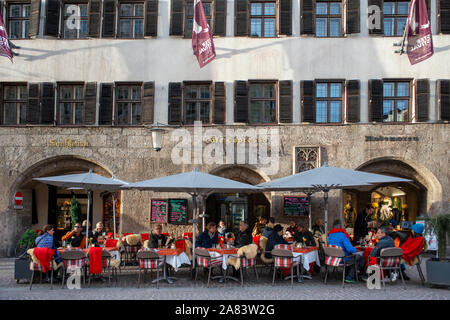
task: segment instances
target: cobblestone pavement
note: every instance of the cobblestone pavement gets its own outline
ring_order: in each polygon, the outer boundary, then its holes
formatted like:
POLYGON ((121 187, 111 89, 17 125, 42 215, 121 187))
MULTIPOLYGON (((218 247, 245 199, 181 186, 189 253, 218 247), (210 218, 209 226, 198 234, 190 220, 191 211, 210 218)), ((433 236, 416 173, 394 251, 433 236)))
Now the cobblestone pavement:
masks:
MULTIPOLYGON (((61 284, 54 284, 54 288, 50 291, 50 284, 36 282, 30 292, 28 281, 22 279, 18 285, 14 279, 14 259, 0 259, 0 300, 33 299, 109 299, 159 299, 182 300, 226 300, 230 299, 241 300, 262 300, 266 299, 285 300, 293 299, 298 300, 312 299, 329 300, 352 299, 352 300, 365 299, 376 300, 380 299, 395 300, 402 299, 425 300, 450 300, 450 290, 442 288, 434 288, 426 284, 421 286, 416 268, 407 268, 407 273, 412 280, 406 282, 406 291, 403 287, 400 280, 394 283, 386 283, 386 290, 368 290, 365 283, 347 284, 342 289, 341 280, 341 274, 337 273, 330 278, 327 285, 323 284, 322 275, 315 274, 312 280, 305 279, 303 283, 294 282, 294 289, 290 288, 290 281, 277 279, 272 287, 272 276, 267 269, 258 270, 260 277, 257 281, 252 270, 248 271, 244 280, 244 287, 233 281, 221 284, 216 280, 211 281, 210 288, 206 288, 206 276, 200 271, 197 282, 190 279, 190 273, 188 269, 181 269, 174 275, 178 278, 173 285, 162 281, 158 290, 150 280, 149 274, 147 274, 146 283, 137 288, 137 267, 127 267, 118 274, 118 282, 108 287, 108 283, 103 283, 98 280, 92 283, 91 287, 78 290, 61 289, 61 284)), ((426 275, 425 260, 424 258, 422 269, 426 275)))

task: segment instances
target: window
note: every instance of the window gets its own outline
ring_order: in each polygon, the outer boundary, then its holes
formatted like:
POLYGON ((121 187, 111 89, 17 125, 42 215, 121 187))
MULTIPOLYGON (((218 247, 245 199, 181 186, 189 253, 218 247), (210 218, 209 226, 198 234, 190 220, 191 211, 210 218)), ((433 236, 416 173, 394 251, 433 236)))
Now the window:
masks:
POLYGON ((338 123, 342 122, 342 83, 324 83, 316 82, 316 123, 338 123))
POLYGON ((250 87, 249 90, 250 94, 249 123, 253 124, 270 123, 276 123, 277 119, 276 108, 276 83, 250 83, 250 87))
MULTIPOLYGON (((187 38, 191 38, 192 36, 193 23, 194 11, 194 2, 187 2, 186 5, 186 9, 185 11, 186 15, 185 19, 186 23, 185 30, 185 37, 187 38)), ((202 0, 202 3, 206 19, 207 19, 210 30, 215 30, 213 29, 212 20, 212 3, 208 2, 203 2, 202 0)))
POLYGON ((184 88, 184 108, 185 124, 194 124, 194 121, 202 121, 202 123, 211 123, 211 92, 210 85, 204 84, 200 85, 186 85, 184 88))
POLYGON ((342 36, 342 32, 341 21, 342 17, 341 2, 328 2, 316 1, 316 11, 315 20, 316 32, 315 30, 316 37, 338 37, 342 36))
POLYGON ((29 38, 30 16, 30 4, 25 4, 16 3, 8 5, 8 35, 10 39, 20 39, 29 38))
POLYGON ((402 36, 404 31, 405 25, 407 21, 409 10, 409 2, 384 2, 383 12, 384 14, 384 36, 402 36))
POLYGON ((144 35, 144 3, 126 3, 124 4, 120 4, 119 19, 119 38, 142 38, 144 35))
POLYGON ((59 93, 58 97, 59 103, 59 124, 64 125, 75 125, 83 123, 84 97, 84 85, 80 84, 75 85, 59 85, 59 93))
POLYGON ((276 37, 276 27, 275 29, 276 21, 276 7, 275 2, 265 2, 261 3, 257 2, 252 2, 250 5, 250 37, 276 37))
POLYGON ((116 123, 119 125, 136 125, 141 124, 141 85, 117 85, 117 98, 116 123))
POLYGON ((3 124, 8 125, 24 124, 26 121, 26 110, 28 103, 27 98, 28 100, 27 86, 17 85, 5 85, 3 89, 4 90, 3 95, 3 113, 4 111, 3 120, 3 124))
POLYGON ((74 39, 87 38, 88 18, 88 4, 64 4, 64 15, 63 34, 65 39, 74 39), (74 19, 74 15, 79 18, 79 26, 77 19, 74 19))
POLYGON ((410 86, 409 82, 383 82, 383 122, 405 122, 409 121, 409 106, 410 86))

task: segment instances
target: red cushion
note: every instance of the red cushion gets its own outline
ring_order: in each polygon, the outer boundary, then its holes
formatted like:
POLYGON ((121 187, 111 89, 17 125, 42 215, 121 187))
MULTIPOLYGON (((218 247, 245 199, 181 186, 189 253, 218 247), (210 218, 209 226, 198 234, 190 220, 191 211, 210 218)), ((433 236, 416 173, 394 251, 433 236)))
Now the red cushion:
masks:
POLYGON ((167 237, 169 237, 169 233, 165 232, 167 233, 161 233, 167 237))
POLYGON ((117 243, 117 240, 108 239, 107 241, 106 239, 105 246, 106 247, 116 247, 117 243))
POLYGON ((150 234, 148 233, 141 233, 141 240, 142 242, 148 240, 149 240, 149 238, 150 234))

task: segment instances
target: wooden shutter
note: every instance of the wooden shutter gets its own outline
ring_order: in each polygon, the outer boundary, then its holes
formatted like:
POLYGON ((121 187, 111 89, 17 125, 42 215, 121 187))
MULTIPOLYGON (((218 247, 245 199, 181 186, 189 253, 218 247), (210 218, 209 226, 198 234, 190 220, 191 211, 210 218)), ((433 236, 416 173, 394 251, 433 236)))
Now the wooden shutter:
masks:
POLYGON ((176 83, 169 83, 169 93, 168 116, 168 124, 182 124, 182 85, 180 81, 176 83))
POLYGON ((183 35, 184 17, 184 7, 183 0, 171 0, 171 10, 170 31, 170 35, 183 35))
POLYGON ((29 124, 39 124, 40 104, 39 84, 37 83, 29 83, 28 88, 28 105, 26 113, 26 123, 29 124))
POLYGON ((101 1, 99 0, 91 0, 89 3, 88 32, 88 36, 91 37, 98 38, 100 34, 101 9, 101 1))
POLYGON ((235 81, 235 109, 234 122, 238 122, 247 123, 248 121, 248 103, 249 105, 248 96, 248 86, 247 81, 235 81))
POLYGON ((226 95, 225 82, 215 82, 214 85, 214 104, 213 123, 218 124, 225 124, 226 114, 226 95))
POLYGON ((214 35, 221 36, 226 36, 226 20, 227 4, 227 0, 215 0, 214 3, 214 35))
POLYGON ((59 0, 47 0, 47 6, 45 24, 45 28, 44 35, 58 37, 59 33, 59 24, 60 8, 60 4, 59 0))
POLYGON ((99 125, 112 125, 113 105, 113 83, 102 83, 100 86, 100 92, 99 115, 99 125))
POLYGON ((347 98, 346 102, 347 110, 347 121, 353 123, 360 121, 360 80, 346 80, 346 88, 347 98))
POLYGON ((115 0, 104 0, 103 5, 103 17, 102 36, 105 37, 115 37, 115 28, 116 8, 116 4, 115 0))
POLYGON ((41 94, 42 92, 41 101, 40 124, 54 124, 55 108, 55 95, 54 84, 49 82, 41 83, 41 94))
POLYGON ((417 122, 425 122, 429 120, 429 110, 430 90, 430 86, 429 79, 417 79, 415 82, 415 117, 417 122))
POLYGON ((349 34, 360 33, 360 0, 347 0, 346 11, 346 33, 349 34))
POLYGON ((154 99, 155 87, 154 82, 144 82, 143 85, 143 102, 141 110, 142 110, 141 121, 142 124, 146 124, 150 125, 153 124, 154 120, 154 99))
POLYGON ((158 0, 147 0, 146 3, 145 27, 145 36, 154 37, 158 36, 157 35, 157 31, 158 13, 158 0))
POLYGON ((313 35, 315 34, 314 27, 314 21, 315 13, 314 15, 315 1, 313 0, 301 0, 300 11, 300 34, 303 35, 313 35))
POLYGON ((383 122, 383 81, 378 79, 371 79, 368 84, 369 86, 369 121, 376 122, 383 122))
POLYGON ((280 11, 279 9, 280 15, 279 22, 280 24, 279 28, 280 32, 278 32, 282 35, 292 35, 292 0, 280 0, 280 11))
POLYGON ((450 121, 450 80, 438 80, 437 83, 437 89, 438 105, 440 112, 440 120, 445 121, 450 121))
POLYGON ((40 8, 41 0, 31 0, 30 5, 30 20, 29 35, 31 38, 35 38, 39 33, 40 10, 40 8))
POLYGON ((4 108, 3 97, 3 86, 1 82, 0 84, 0 125, 4 124, 3 121, 4 108))
POLYGON ((293 123, 293 83, 290 79, 286 81, 280 81, 279 84, 279 123, 293 123))
POLYGON ((249 10, 248 0, 235 0, 235 36, 248 36, 248 28, 249 14, 248 10, 249 10))
POLYGON ((439 11, 438 15, 439 19, 439 32, 443 34, 450 34, 450 1, 448 0, 437 0, 437 2, 439 6, 439 11))
POLYGON ((315 122, 315 85, 314 81, 306 80, 301 82, 301 96, 302 118, 302 122, 306 122, 313 123, 315 122))
POLYGON ((85 102, 83 119, 83 123, 86 124, 90 125, 94 125, 96 121, 97 99, 97 83, 95 82, 88 82, 85 86, 85 102))
MULTIPOLYGON (((384 33, 384 27, 383 29, 384 21, 384 16, 383 12, 384 2, 383 0, 368 0, 368 7, 372 6, 370 5, 375 5, 379 7, 380 9, 380 28, 378 29, 370 29, 369 27, 369 34, 376 35, 383 35, 384 33)), ((371 12, 369 12, 368 17, 369 17, 375 14, 375 12, 371 14, 371 12)))

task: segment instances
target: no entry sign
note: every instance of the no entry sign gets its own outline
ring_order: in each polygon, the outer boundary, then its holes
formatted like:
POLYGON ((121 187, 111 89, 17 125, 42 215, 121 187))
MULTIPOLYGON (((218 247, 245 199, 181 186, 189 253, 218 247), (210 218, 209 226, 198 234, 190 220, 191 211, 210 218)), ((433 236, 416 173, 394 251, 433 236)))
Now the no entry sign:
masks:
POLYGON ((16 192, 14 196, 14 208, 17 209, 23 209, 23 196, 21 192, 16 192))

